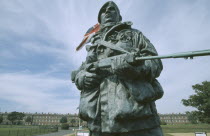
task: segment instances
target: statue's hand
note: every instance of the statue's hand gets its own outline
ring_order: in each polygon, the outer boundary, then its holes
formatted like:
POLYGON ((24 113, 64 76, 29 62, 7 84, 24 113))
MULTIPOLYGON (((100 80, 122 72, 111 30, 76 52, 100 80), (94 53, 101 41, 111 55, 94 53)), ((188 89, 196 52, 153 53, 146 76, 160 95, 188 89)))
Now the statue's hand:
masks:
POLYGON ((95 73, 85 72, 84 79, 84 88, 89 89, 97 87, 99 85, 101 81, 101 77, 95 73))
POLYGON ((79 72, 76 77, 76 82, 75 82, 78 89, 80 90, 87 89, 91 89, 96 87, 100 84, 101 80, 101 77, 95 73, 91 73, 86 71, 87 70, 83 70, 79 72))
POLYGON ((120 57, 116 57, 116 58, 112 60, 111 67, 113 71, 113 73, 119 75, 124 75, 122 74, 127 71, 125 70, 130 67, 131 67, 126 61, 124 58, 120 57))
POLYGON ((140 69, 141 69, 141 66, 134 66, 130 64, 126 61, 124 57, 116 57, 112 62, 111 66, 112 68, 113 73, 119 76, 120 77, 127 79, 133 79, 137 77, 140 69))

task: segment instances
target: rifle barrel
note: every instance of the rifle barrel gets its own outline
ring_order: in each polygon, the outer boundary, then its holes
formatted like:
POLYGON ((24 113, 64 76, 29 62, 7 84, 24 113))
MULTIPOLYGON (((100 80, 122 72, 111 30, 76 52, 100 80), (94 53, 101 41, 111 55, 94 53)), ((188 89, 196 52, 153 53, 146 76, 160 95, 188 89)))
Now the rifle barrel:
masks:
POLYGON ((141 57, 137 57, 134 59, 138 61, 142 60, 146 60, 161 59, 176 58, 188 58, 188 57, 192 58, 198 56, 206 56, 210 55, 210 49, 206 50, 194 51, 179 53, 177 53, 168 55, 156 56, 151 56, 141 57))

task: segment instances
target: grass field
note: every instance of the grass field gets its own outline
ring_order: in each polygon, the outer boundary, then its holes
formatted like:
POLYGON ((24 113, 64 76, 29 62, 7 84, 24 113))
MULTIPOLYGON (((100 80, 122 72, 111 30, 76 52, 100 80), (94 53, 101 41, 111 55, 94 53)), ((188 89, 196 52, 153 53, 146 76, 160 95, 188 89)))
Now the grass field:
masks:
POLYGON ((179 124, 181 125, 177 124, 175 125, 165 125, 161 126, 164 133, 188 133, 203 132, 210 132, 210 123, 209 125, 207 124, 179 124))
POLYGON ((57 131, 57 129, 44 127, 40 128, 42 127, 32 126, 20 126, 12 125, 14 126, 6 125, 1 125, 0 128, 0 136, 30 136, 38 134, 44 134, 46 133, 53 132, 57 131))
MULTIPOLYGON (((197 132, 208 132, 209 134, 210 130, 210 123, 209 125, 207 124, 178 124, 174 125, 165 125, 161 126, 164 133, 164 136, 174 136, 175 133, 176 135, 177 136, 187 136, 185 135, 189 136, 187 135, 191 136, 191 135, 194 136, 194 133, 197 132), (192 134, 189 135, 189 133, 190 133, 192 134)), ((65 135, 68 136, 75 136, 75 134, 68 134, 70 135, 65 135)))
MULTIPOLYGON (((52 132, 57 130, 49 128, 44 127, 32 126, 12 126, 12 127, 8 125, 4 126, 0 125, 0 136, 30 136, 38 134, 42 134, 52 132)), ((189 133, 202 132, 206 132, 210 133, 210 124, 179 124, 181 125, 175 124, 177 125, 165 125, 161 126, 163 130, 164 134, 164 136, 174 136, 171 134, 168 133, 189 133)), ((184 134, 182 135, 184 136, 184 134)))

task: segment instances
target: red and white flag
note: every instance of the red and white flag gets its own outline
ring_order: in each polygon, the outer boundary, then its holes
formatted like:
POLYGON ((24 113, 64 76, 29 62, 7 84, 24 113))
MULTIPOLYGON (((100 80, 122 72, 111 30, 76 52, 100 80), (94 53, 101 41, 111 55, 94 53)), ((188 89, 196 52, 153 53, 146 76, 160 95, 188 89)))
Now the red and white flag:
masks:
POLYGON ((98 23, 89 29, 88 30, 84 36, 83 40, 82 41, 76 49, 76 51, 79 51, 85 44, 90 42, 91 37, 97 32, 99 31, 100 27, 99 23, 98 23))

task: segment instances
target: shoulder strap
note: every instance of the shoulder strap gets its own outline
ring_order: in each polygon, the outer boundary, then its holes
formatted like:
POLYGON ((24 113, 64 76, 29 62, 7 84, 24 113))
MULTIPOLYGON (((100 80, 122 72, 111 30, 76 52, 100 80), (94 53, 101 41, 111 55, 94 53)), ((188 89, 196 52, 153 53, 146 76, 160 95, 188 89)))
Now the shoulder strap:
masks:
POLYGON ((102 45, 111 49, 122 52, 123 53, 129 53, 127 54, 131 53, 127 51, 122 48, 117 46, 114 44, 113 43, 102 40, 97 40, 96 43, 100 45, 102 45))

